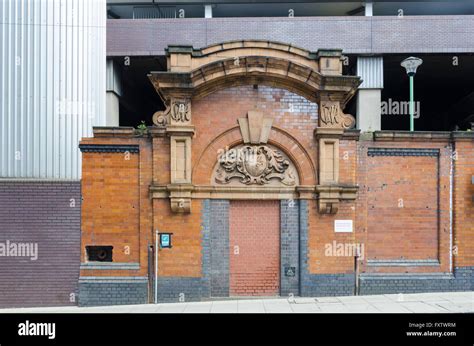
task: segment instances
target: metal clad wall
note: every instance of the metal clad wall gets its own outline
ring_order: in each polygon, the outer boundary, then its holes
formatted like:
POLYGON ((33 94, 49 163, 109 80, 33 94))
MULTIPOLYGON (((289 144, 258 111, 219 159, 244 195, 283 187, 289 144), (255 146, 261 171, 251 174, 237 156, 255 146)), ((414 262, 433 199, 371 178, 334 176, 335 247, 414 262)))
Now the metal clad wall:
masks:
POLYGON ((383 57, 362 57, 357 57, 357 75, 362 78, 363 82, 359 88, 362 89, 383 89, 383 57))
POLYGON ((27 178, 80 179, 81 157, 77 146, 81 137, 92 136, 92 125, 105 125, 106 0, 0 0, 0 169, 0 177, 27 178))

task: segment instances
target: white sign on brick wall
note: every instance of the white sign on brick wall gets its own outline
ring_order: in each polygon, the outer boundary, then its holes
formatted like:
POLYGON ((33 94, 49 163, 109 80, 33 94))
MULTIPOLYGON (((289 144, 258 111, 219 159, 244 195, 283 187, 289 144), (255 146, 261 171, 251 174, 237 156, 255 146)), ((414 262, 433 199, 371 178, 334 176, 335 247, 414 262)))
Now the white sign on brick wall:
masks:
POLYGON ((335 220, 334 223, 334 231, 339 233, 348 233, 353 232, 353 220, 335 220))

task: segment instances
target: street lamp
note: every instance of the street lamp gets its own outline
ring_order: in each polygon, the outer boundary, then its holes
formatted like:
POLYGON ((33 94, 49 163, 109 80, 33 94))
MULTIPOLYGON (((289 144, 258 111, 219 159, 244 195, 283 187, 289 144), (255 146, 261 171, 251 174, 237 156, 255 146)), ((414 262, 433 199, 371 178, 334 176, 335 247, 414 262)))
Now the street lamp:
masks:
POLYGON ((415 57, 409 57, 401 62, 401 66, 405 68, 410 81, 410 131, 414 131, 414 77, 416 73, 417 68, 423 63, 422 59, 415 57))

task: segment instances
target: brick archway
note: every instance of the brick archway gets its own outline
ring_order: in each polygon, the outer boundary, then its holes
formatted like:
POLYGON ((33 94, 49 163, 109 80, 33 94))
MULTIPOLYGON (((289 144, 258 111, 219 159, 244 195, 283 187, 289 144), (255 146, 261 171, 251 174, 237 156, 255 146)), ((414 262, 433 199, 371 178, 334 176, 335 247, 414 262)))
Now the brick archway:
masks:
MULTIPOLYGON (((285 153, 291 160, 295 166, 299 177, 300 185, 316 185, 317 181, 315 164, 313 160, 301 143, 286 131, 277 127, 272 127, 269 138, 268 143, 277 147, 285 153)), ((231 148, 242 143, 242 137, 238 126, 229 129, 218 136, 202 151, 195 164, 192 171, 194 183, 204 185, 209 184, 213 171, 217 161, 217 152, 226 148, 231 148)))

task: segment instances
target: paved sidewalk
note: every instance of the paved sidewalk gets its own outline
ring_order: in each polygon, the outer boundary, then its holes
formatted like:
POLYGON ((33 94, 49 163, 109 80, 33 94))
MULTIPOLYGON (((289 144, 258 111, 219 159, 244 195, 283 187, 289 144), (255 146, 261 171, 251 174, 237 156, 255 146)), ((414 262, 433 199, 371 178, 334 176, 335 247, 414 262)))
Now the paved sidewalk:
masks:
POLYGON ((283 298, 271 299, 246 299, 199 302, 111 306, 105 307, 60 307, 0 309, 0 313, 443 313, 474 312, 474 292, 451 292, 445 293, 396 294, 382 295, 309 298, 299 298, 287 299, 283 298))

